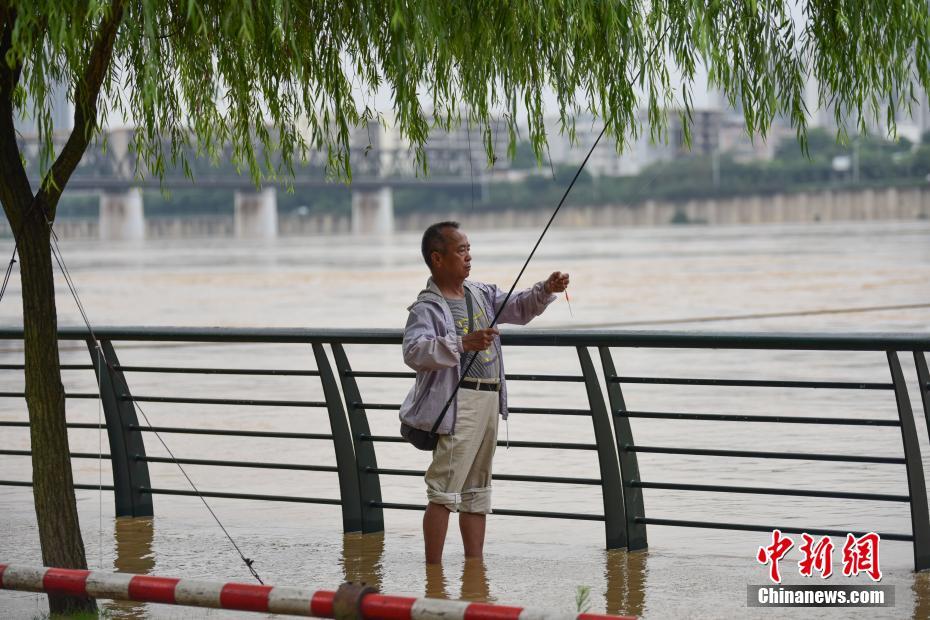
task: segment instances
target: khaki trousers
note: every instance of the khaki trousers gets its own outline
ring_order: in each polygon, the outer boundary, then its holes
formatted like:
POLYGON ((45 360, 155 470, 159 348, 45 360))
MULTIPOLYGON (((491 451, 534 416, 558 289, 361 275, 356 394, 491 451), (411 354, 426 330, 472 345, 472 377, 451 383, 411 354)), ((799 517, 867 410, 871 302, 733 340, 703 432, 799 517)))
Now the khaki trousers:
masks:
POLYGON ((425 475, 428 502, 444 505, 453 512, 460 512, 487 514, 491 512, 491 481, 493 456, 496 448, 499 414, 500 394, 494 391, 483 391, 461 388, 457 396, 457 415, 454 435, 441 435, 433 452, 432 462, 425 475))

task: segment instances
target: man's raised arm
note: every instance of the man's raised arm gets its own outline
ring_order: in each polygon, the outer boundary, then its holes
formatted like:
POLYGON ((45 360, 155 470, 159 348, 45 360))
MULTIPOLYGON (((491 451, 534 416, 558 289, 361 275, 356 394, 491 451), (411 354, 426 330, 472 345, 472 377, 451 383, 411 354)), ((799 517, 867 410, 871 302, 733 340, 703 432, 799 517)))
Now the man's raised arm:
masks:
MULTIPOLYGON (((556 299, 555 292, 562 292, 567 288, 569 280, 568 274, 555 272, 544 281, 538 282, 531 288, 516 292, 512 295, 503 311, 498 318, 498 323, 525 324, 543 312, 549 304, 556 299)), ((491 284, 491 290, 495 300, 495 312, 498 312, 506 297, 506 292, 491 284)))

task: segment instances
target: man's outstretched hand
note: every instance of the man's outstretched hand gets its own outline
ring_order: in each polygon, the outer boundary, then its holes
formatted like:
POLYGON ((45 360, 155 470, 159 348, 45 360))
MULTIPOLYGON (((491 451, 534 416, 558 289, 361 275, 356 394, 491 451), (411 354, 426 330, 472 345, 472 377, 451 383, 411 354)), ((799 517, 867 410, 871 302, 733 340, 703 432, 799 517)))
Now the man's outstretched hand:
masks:
POLYGON ((569 284, 569 274, 556 271, 549 276, 545 282, 544 287, 546 293, 549 294, 563 292, 566 290, 569 284))

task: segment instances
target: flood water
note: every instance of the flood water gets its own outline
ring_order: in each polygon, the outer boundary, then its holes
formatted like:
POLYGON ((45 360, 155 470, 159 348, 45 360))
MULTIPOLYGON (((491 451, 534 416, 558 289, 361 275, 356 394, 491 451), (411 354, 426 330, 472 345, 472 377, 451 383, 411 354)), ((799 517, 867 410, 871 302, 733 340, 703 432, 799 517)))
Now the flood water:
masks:
MULTIPOLYGON (((389 593, 483 600, 574 611, 579 587, 589 588, 589 610, 652 617, 847 617, 849 610, 746 608, 747 585, 767 583, 767 568, 754 560, 758 547, 772 542, 767 533, 648 526, 649 549, 638 553, 604 549, 603 522, 490 516, 484 562, 466 562, 453 517, 441 570, 423 565, 419 512, 386 509, 384 534, 343 534, 338 506, 212 499, 210 505, 267 583, 334 590, 345 579, 366 581, 389 593)), ((522 283, 528 285, 556 269, 571 272, 571 309, 562 297, 528 328, 571 329, 678 320, 659 329, 695 331, 920 332, 930 331, 930 221, 714 228, 554 229, 541 246, 522 283), (917 304, 924 307, 841 313, 827 311, 917 304), (781 316, 693 322, 686 319, 774 314, 781 316)), ((227 240, 163 241, 132 245, 63 241, 62 253, 93 325, 398 328, 427 275, 415 233, 388 238, 318 237, 259 242, 227 240)), ((76 492, 90 568, 227 581, 251 581, 237 554, 198 498, 157 495, 151 519, 115 519, 111 492, 76 492)), ((646 517, 911 533, 907 503, 645 489, 646 517)), ((619 373, 640 376, 889 382, 884 353, 613 349, 619 373)), ((639 454, 641 478, 650 481, 827 490, 908 495, 904 466, 653 454, 639 454)), ((632 419, 637 445, 902 456, 899 428, 632 419)), ((896 419, 897 411, 891 391, 624 385, 627 407, 636 410, 896 419)), ((201 367, 314 369, 314 357, 308 345, 173 345, 117 342, 121 364, 201 367)), ((127 373, 133 395, 320 400, 323 392, 316 377, 166 375, 127 373)), ((329 433, 325 409, 187 405, 143 402, 143 412, 152 425, 329 433)), ((177 457, 306 464, 335 464, 333 448, 327 441, 217 437, 166 433, 161 436, 177 457)), ((185 468, 202 490, 338 498, 336 474, 189 465, 185 468)), ((895 587, 895 607, 868 610, 873 617, 930 618, 930 574, 914 574, 911 543, 883 541, 879 552, 884 583, 895 587)), ((603 514, 600 490, 595 486, 497 481, 495 507, 603 514)), ((536 230, 472 231, 473 279, 509 285, 536 239, 536 230)), ((30 488, 0 486, 0 562, 41 564, 30 488)), ((495 460, 496 473, 599 477, 595 452, 500 447, 495 460)), ((513 414, 500 438, 591 443, 595 438, 587 417, 513 414)), ((511 382, 511 407, 588 407, 583 384, 511 382)), ((511 348, 504 351, 508 373, 579 373, 578 357, 572 348, 511 348)), ((228 617, 235 613, 104 601, 113 618, 228 617)), ((356 370, 404 370, 398 346, 347 346, 356 370)), ((379 468, 425 469, 429 456, 403 444, 376 444, 379 468)), ((930 447, 911 356, 901 355, 920 441, 926 479, 930 480, 930 447)), ((423 503, 426 495, 420 477, 380 476, 386 502, 423 503)), ((43 595, 0 591, 0 617, 34 617, 46 609, 43 595)), ((366 402, 399 403, 411 382, 405 379, 359 379, 366 402)), ((76 483, 112 484, 109 463, 85 457, 73 461, 76 483)), ((15 274, 0 307, 0 325, 21 325, 20 284, 15 274)), ((95 430, 72 430, 72 452, 108 453, 107 439, 95 430)), ((186 489, 185 479, 171 463, 150 463, 153 487, 186 489)), ((29 457, 0 456, 0 480, 30 480, 29 457)), ((81 325, 80 315, 61 278, 56 275, 60 324, 81 325)), ((68 400, 69 422, 96 422, 102 416, 96 400, 68 400)), ((373 435, 396 435, 396 411, 368 410, 373 435)), ((67 391, 90 394, 97 388, 90 371, 64 371, 67 391)), ((781 564, 785 583, 822 583, 797 574, 799 535, 792 535, 797 544, 781 564)), ((3 429, 0 450, 28 450, 28 429, 3 429)), ((26 420, 23 399, 2 398, 0 420, 26 420)), ((836 573, 827 584, 865 584, 869 578, 841 576, 841 539, 834 538, 836 573)), ((87 364, 87 350, 72 342, 63 346, 62 363, 87 364)), ((0 354, 2 364, 22 363, 21 345, 7 342, 0 354)), ((0 372, 0 391, 22 391, 21 375, 0 372)), ((145 435, 147 455, 168 456, 154 436, 145 435)))

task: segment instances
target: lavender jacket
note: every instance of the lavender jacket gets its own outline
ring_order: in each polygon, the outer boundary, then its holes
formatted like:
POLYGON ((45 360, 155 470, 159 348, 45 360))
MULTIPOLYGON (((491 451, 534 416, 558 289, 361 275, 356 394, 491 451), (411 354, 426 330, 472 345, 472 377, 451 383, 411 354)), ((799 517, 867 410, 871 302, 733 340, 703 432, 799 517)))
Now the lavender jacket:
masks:
MULTIPOLYGON (((463 352, 461 337, 457 336, 451 311, 431 277, 425 289, 419 293, 416 301, 408 308, 409 314, 403 337, 403 355, 405 363, 416 371, 416 382, 400 407, 400 421, 423 430, 431 430, 443 407, 457 386, 460 376, 460 357, 463 352)), ((556 296, 546 294, 543 281, 531 288, 513 294, 498 319, 498 323, 525 324, 543 312, 556 296)), ((507 294, 494 285, 465 281, 475 300, 482 305, 486 316, 493 317, 507 294)), ((505 420, 508 416, 503 362, 499 337, 495 337, 493 343, 499 361, 501 388, 500 393, 500 413, 505 420)), ((458 399, 454 399, 437 431, 440 435, 454 432, 458 399)))

